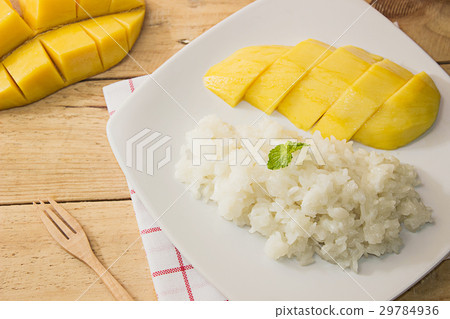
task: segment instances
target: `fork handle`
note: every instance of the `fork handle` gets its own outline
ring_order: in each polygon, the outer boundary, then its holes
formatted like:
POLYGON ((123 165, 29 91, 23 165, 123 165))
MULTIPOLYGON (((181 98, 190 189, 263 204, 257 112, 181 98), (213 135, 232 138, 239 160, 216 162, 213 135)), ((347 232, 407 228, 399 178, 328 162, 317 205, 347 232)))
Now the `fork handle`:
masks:
POLYGON ((94 255, 89 258, 86 262, 99 276, 110 291, 116 300, 121 301, 133 301, 133 299, 130 295, 125 289, 111 274, 101 263, 95 255, 94 255))

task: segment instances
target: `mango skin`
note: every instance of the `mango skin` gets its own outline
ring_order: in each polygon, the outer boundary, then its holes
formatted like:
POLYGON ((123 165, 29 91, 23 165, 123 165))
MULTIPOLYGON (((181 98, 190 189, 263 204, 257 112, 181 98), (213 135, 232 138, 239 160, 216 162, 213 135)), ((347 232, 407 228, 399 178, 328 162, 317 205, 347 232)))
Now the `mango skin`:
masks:
POLYGON ((373 64, 378 61, 382 60, 382 57, 371 54, 359 48, 352 46, 345 46, 337 49, 308 73, 305 77, 298 82, 278 106, 277 110, 288 118, 297 127, 306 131, 310 129, 350 85, 355 81, 373 64))
POLYGON ((372 65, 355 83, 350 86, 328 110, 313 128, 314 131, 320 131, 323 137, 329 137, 333 136, 337 139, 342 140, 342 139, 349 140, 360 128, 381 106, 388 98, 398 90, 413 76, 412 73, 389 60, 385 59, 372 65))
MULTIPOLYGON (((11 103, 11 98, 5 99, 0 99, 0 109, 2 109, 29 104, 47 96, 70 84, 106 70, 98 53, 103 51, 104 61, 108 62, 107 67, 120 62, 117 52, 117 47, 111 46, 109 34, 103 33, 106 38, 101 39, 101 33, 97 33, 99 46, 106 45, 106 47, 97 47, 97 43, 82 27, 83 22, 74 24, 40 35, 18 48, 1 63, 7 72, 0 76, 0 96, 10 96, 14 89, 9 80, 19 88, 25 99, 20 103, 15 100, 11 103)), ((122 47, 128 53, 130 43, 134 44, 143 22, 145 7, 125 13, 127 15, 115 14, 97 19, 106 23, 106 29, 112 25, 117 29, 121 28, 121 34, 127 37, 129 33, 132 37, 131 41, 122 38, 122 47), (129 30, 116 20, 116 16, 126 21, 129 27, 138 29, 129 30)), ((126 53, 119 56, 124 57, 126 53)))
POLYGON ((25 41, 33 36, 33 32, 31 29, 20 16, 11 6, 10 0, 0 0, 0 57, 4 55, 12 50, 16 48, 25 41))
POLYGON ((297 81, 298 81, 311 69, 334 51, 334 48, 322 42, 312 39, 308 39, 298 44, 279 58, 263 73, 256 79, 245 94, 245 100, 262 111, 269 115, 275 110, 283 98, 287 95, 297 81))
POLYGON ((354 140, 366 145, 379 149, 392 150, 403 146, 411 142, 419 137, 431 127, 435 121, 439 110, 440 98, 440 94, 433 81, 425 72, 421 72, 408 81, 405 85, 388 99, 380 108, 356 133, 353 137, 354 140))
POLYGON ((257 77, 279 57, 292 47, 272 45, 274 46, 256 46, 246 47, 237 51, 227 58, 219 63, 213 66, 208 70, 203 79, 205 87, 210 90, 232 107, 235 107, 242 99, 247 90, 257 77))

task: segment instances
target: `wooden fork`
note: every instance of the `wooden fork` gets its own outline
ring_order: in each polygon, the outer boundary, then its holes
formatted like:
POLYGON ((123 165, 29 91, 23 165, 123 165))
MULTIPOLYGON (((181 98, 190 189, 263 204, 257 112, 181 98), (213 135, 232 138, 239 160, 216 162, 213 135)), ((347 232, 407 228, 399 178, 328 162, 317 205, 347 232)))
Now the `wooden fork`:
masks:
POLYGON ((112 294, 116 300, 130 301, 133 300, 129 294, 111 274, 104 267, 97 258, 93 252, 86 235, 83 229, 76 219, 69 214, 66 210, 52 199, 49 199, 50 206, 39 200, 40 204, 33 202, 39 213, 41 219, 51 235, 65 250, 91 267, 100 277, 112 294))

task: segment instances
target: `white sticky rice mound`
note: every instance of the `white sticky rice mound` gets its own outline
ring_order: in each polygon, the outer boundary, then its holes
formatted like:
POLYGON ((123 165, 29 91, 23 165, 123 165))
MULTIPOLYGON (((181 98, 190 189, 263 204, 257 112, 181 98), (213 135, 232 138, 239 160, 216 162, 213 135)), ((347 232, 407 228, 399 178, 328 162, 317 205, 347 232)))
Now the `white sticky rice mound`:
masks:
MULTIPOLYGON (((249 165, 229 165, 229 156, 237 157, 239 164, 249 153, 240 142, 228 144, 228 139, 251 138, 254 145, 259 138, 292 138, 303 141, 296 132, 285 130, 279 123, 266 119, 253 126, 235 128, 214 116, 208 116, 200 121, 199 126, 186 134, 186 143, 182 148, 182 157, 176 168, 176 179, 187 184, 193 184, 190 188, 196 198, 216 203, 220 215, 242 227, 248 224, 250 233, 257 232, 268 238, 265 244, 265 252, 274 259, 284 256, 297 258, 301 265, 313 263, 315 254, 332 263, 357 271, 359 258, 372 254, 377 256, 393 252, 398 253, 403 245, 400 236, 402 225, 410 231, 415 231, 426 223, 431 222, 431 210, 424 205, 415 189, 419 183, 415 169, 410 165, 400 163, 398 159, 386 153, 369 152, 363 149, 353 149, 352 142, 324 139, 317 133, 312 137, 326 164, 319 166, 309 154, 301 165, 295 165, 295 155, 289 167, 277 170, 270 170, 252 160, 249 165), (201 166, 193 165, 192 138, 210 139, 217 141, 224 138, 225 151, 217 156, 216 161, 202 159, 201 166)), ((266 142, 260 151, 266 161, 272 147, 266 142)))

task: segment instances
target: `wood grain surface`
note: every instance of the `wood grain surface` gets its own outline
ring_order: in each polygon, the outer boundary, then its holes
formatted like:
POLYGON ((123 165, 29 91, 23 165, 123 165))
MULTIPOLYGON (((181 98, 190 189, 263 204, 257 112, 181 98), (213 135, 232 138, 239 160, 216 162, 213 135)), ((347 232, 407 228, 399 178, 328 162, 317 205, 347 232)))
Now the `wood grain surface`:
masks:
MULTIPOLYGON (((148 10, 142 33, 131 53, 139 65, 128 57, 109 71, 60 91, 52 96, 28 106, 0 112, 0 300, 76 300, 87 290, 81 300, 113 300, 108 291, 89 268, 69 255, 52 240, 30 204, 39 198, 54 197, 80 221, 90 238, 94 251, 105 266, 110 266, 119 256, 123 255, 111 269, 112 274, 122 283, 136 300, 156 300, 147 262, 138 231, 125 179, 112 154, 106 138, 105 128, 108 117, 101 87, 118 80, 150 73, 187 44, 214 25, 251 2, 251 0, 177 0, 163 1, 147 0, 148 10), (129 251, 122 253, 135 240, 129 251)), ((432 56, 449 74, 450 68, 450 0, 377 0, 366 0, 393 21, 432 56)), ((450 261, 446 261, 398 299, 402 300, 450 300, 450 261)))

